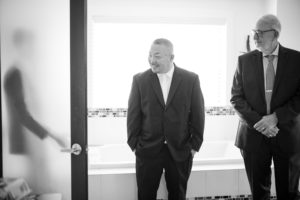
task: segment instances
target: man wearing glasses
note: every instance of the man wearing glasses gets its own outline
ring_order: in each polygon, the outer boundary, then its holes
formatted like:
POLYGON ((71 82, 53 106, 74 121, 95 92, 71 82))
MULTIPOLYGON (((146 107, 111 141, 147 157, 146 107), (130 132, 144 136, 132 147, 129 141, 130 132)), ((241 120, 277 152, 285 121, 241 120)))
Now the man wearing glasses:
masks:
POLYGON ((281 25, 277 17, 273 15, 265 15, 259 19, 253 32, 253 37, 257 50, 245 54, 238 57, 238 65, 233 80, 231 102, 233 106, 240 118, 236 139, 236 146, 240 148, 243 158, 252 194, 254 200, 270 199, 271 177, 271 164, 273 160, 275 175, 277 200, 298 200, 297 195, 298 181, 291 181, 296 179, 299 180, 298 169, 294 167, 297 160, 292 159, 300 150, 300 52, 283 47, 278 41, 281 29, 281 25))

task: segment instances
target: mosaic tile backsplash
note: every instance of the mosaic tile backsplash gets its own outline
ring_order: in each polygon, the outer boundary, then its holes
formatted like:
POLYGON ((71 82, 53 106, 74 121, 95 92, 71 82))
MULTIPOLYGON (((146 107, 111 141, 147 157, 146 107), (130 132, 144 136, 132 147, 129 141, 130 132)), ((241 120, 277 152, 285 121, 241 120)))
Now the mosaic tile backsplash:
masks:
MULTIPOLYGON (((88 117, 126 117, 127 115, 127 108, 89 108, 88 111, 88 117)), ((206 107, 205 110, 206 114, 209 115, 215 116, 234 115, 235 113, 234 109, 230 106, 224 106, 220 107, 206 107)))
MULTIPOLYGON (((188 198, 185 200, 252 200, 252 196, 250 195, 239 195, 235 196, 216 196, 202 197, 188 198)), ((275 200, 278 199, 274 196, 271 196, 270 199, 271 200, 275 200)), ((156 199, 159 200, 165 200, 163 199, 156 199)))

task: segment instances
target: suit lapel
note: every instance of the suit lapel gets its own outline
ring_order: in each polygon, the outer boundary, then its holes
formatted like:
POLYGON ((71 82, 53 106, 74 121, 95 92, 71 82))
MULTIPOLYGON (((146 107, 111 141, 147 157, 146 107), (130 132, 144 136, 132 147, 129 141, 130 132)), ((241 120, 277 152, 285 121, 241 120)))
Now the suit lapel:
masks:
POLYGON ((264 99, 265 99, 265 92, 264 77, 264 73, 262 57, 262 53, 258 51, 257 52, 255 55, 254 62, 255 63, 254 66, 257 66, 257 69, 255 69, 256 73, 257 81, 258 79, 259 89, 261 94, 264 99))
POLYGON ((273 97, 277 90, 280 82, 284 76, 285 71, 286 71, 284 66, 287 61, 285 52, 283 47, 281 45, 279 48, 278 59, 277 68, 275 78, 273 91, 272 96, 273 97))
POLYGON ((160 85, 159 80, 157 76, 157 74, 156 74, 152 72, 151 71, 150 79, 152 87, 159 101, 162 105, 164 107, 165 105, 163 97, 162 90, 160 85))
POLYGON ((175 65, 175 67, 172 79, 170 88, 168 96, 167 101, 166 107, 168 107, 168 106, 172 100, 178 87, 180 83, 182 78, 181 77, 178 69, 175 65))

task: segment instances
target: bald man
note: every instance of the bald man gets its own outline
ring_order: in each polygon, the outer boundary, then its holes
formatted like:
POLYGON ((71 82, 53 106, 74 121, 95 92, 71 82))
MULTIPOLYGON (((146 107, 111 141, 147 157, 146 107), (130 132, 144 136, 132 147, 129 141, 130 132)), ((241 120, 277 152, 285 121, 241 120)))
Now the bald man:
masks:
POLYGON ((168 199, 173 200, 185 200, 188 179, 191 171, 194 153, 199 150, 203 141, 204 119, 204 102, 200 86, 198 75, 180 68, 173 63, 174 57, 172 43, 166 39, 162 38, 155 40, 151 46, 148 59, 151 69, 134 76, 129 100, 127 122, 128 144, 135 153, 136 157, 136 175, 138 190, 138 200, 156 200, 157 192, 160 182, 161 176, 164 170, 165 178, 168 191, 168 199))
POLYGON ((277 17, 273 15, 265 15, 259 19, 253 32, 253 37, 257 50, 252 51, 238 57, 238 65, 233 80, 231 102, 240 118, 240 121, 236 138, 236 146, 240 148, 243 158, 252 194, 254 200, 270 199, 271 175, 271 163, 274 162, 277 200, 283 200, 296 199, 297 192, 291 188, 298 188, 298 181, 292 181, 291 177, 298 176, 299 181, 299 174, 291 170, 291 159, 300 149, 300 52, 283 47, 278 41, 281 29, 281 25, 277 17))

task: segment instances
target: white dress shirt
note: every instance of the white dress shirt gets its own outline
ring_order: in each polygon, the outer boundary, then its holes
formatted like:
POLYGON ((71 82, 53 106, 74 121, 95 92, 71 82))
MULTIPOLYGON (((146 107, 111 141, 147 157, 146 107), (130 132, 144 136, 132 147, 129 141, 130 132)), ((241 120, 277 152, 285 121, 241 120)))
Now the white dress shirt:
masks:
POLYGON ((174 65, 172 65, 171 69, 166 73, 158 73, 157 76, 158 76, 162 91, 165 104, 166 104, 170 88, 173 75, 174 71, 174 65))

